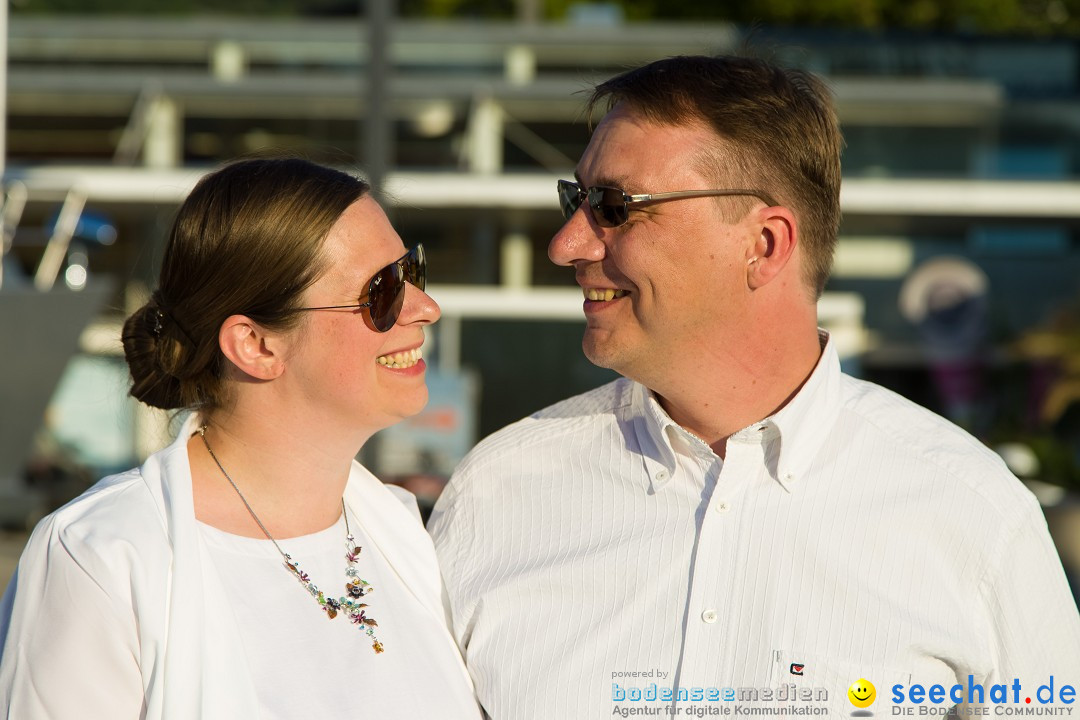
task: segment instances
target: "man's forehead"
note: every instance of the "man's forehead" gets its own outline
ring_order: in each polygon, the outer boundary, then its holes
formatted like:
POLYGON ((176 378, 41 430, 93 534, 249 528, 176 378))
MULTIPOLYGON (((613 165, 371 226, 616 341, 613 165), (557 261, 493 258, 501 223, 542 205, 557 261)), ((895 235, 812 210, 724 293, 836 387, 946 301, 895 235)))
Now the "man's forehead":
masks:
POLYGON ((699 123, 677 124, 661 124, 651 120, 632 108, 620 104, 605 116, 595 130, 574 172, 578 182, 590 185, 608 185, 635 192, 635 185, 650 184, 669 178, 673 175, 698 174, 693 170, 703 152, 713 152, 719 139, 711 130, 699 123))

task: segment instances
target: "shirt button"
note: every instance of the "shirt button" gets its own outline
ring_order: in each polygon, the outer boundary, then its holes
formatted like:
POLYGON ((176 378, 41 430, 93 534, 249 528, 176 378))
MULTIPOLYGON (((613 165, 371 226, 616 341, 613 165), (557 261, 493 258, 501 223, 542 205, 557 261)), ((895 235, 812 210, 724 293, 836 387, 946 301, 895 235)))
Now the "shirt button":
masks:
POLYGON ((715 511, 719 513, 725 513, 729 512, 731 508, 731 504, 726 501, 719 501, 713 505, 715 511))
POLYGON ((789 472, 784 475, 786 481, 791 482, 795 480, 795 475, 789 472))
POLYGON ((657 484, 661 484, 666 483, 670 476, 667 470, 661 470, 656 473, 654 477, 657 484))
POLYGON ((707 609, 702 613, 701 618, 705 623, 712 624, 716 622, 718 615, 716 611, 712 609, 707 609))

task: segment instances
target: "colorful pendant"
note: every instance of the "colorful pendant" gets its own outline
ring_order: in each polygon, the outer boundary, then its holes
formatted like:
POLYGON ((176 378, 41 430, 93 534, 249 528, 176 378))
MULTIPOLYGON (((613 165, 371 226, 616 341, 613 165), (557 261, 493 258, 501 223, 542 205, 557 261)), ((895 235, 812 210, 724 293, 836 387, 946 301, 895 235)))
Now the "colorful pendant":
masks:
POLYGON ((354 536, 350 533, 346 539, 346 573, 347 581, 344 586, 346 594, 338 598, 327 597, 310 579, 307 573, 301 570, 297 561, 292 560, 291 556, 283 553, 285 560, 284 565, 319 604, 329 619, 334 619, 342 612, 371 639, 373 651, 377 654, 384 652, 384 646, 377 638, 373 629, 378 626, 376 620, 367 616, 366 612, 367 604, 357 601, 375 590, 366 580, 358 577, 356 567, 362 548, 355 544, 354 536))

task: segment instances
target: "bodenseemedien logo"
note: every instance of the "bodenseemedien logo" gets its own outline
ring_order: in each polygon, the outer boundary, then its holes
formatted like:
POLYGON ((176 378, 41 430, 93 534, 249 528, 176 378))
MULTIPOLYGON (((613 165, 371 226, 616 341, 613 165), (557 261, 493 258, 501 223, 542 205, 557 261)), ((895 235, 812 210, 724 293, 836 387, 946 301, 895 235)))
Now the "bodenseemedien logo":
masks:
POLYGON ((800 687, 793 683, 772 687, 666 686, 651 682, 643 687, 612 682, 612 716, 627 717, 636 715, 698 718, 716 716, 780 716, 791 717, 824 716, 829 714, 828 704, 829 694, 827 689, 818 687, 800 687))
POLYGON ((850 686, 847 693, 850 702, 857 710, 852 712, 852 716, 860 717, 873 716, 872 712, 865 710, 876 701, 876 688, 872 683, 864 678, 861 678, 850 686))

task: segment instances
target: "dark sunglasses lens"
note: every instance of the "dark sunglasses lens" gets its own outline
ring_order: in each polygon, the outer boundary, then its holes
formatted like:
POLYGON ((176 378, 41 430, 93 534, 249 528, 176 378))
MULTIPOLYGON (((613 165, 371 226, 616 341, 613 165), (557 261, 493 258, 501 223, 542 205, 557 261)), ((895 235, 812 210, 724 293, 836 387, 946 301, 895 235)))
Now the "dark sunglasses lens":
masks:
POLYGON ((426 280, 426 255, 422 244, 418 244, 408 253, 405 259, 405 279, 411 284, 421 290, 425 290, 426 280))
POLYGON ((598 223, 602 226, 609 227, 614 227, 625 223, 628 218, 628 210, 621 190, 616 188, 602 187, 594 187, 589 189, 588 196, 590 206, 598 223))
POLYGON ((369 286, 370 315, 373 327, 380 332, 386 332, 395 324, 399 316, 403 304, 405 279, 403 270, 398 264, 394 263, 380 270, 372 280, 369 286))
POLYGON ((582 192, 577 184, 566 181, 558 181, 558 190, 560 205, 565 220, 569 220, 571 216, 575 213, 580 206, 582 201, 582 192))

